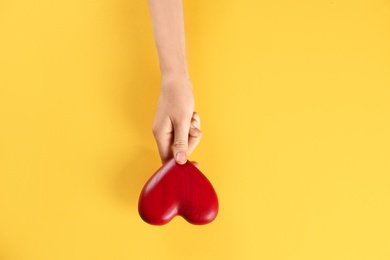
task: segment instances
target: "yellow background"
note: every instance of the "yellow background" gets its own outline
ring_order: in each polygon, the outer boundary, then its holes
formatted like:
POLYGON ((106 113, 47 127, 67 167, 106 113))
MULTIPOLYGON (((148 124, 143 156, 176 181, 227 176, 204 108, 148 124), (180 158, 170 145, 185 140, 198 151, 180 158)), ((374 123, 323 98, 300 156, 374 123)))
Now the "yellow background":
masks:
POLYGON ((389 260, 390 253, 390 0, 291 0, 265 1, 249 0, 231 1, 185 0, 185 13, 188 60, 196 98, 196 108, 201 115, 204 138, 190 159, 200 161, 201 169, 214 185, 220 200, 220 212, 214 223, 204 226, 192 226, 179 217, 163 227, 148 226, 140 218, 137 211, 138 195, 143 185, 160 165, 151 129, 159 90, 160 76, 147 0, 16 1, 2 0, 0 4, 0 260, 154 259, 264 259, 389 260))

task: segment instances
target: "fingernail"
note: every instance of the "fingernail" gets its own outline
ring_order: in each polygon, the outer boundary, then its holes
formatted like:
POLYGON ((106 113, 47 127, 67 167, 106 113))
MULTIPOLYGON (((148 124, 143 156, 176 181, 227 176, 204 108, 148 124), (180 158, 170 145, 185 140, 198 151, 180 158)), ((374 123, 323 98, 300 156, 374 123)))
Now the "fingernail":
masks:
POLYGON ((176 155, 176 160, 181 163, 184 163, 186 159, 185 153, 183 152, 178 152, 176 155))

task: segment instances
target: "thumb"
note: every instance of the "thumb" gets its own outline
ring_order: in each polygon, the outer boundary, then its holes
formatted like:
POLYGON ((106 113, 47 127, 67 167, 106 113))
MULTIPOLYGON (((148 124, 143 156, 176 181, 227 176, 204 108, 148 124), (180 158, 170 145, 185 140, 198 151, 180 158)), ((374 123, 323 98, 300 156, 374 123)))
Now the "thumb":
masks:
POLYGON ((173 153, 175 160, 178 164, 182 164, 186 163, 188 154, 188 143, 189 127, 189 123, 188 125, 184 124, 179 124, 181 125, 174 125, 174 140, 172 148, 173 149, 173 153))

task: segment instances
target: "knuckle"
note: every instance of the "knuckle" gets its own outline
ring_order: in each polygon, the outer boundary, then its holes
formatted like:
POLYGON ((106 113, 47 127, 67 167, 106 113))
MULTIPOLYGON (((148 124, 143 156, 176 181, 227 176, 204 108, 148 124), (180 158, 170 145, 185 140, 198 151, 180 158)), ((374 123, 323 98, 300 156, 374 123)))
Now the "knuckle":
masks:
POLYGON ((196 112, 193 113, 193 118, 196 120, 200 120, 200 117, 198 113, 196 112))
POLYGON ((154 125, 152 128, 152 132, 155 137, 161 137, 164 133, 165 132, 164 128, 163 128, 159 125, 154 125))
POLYGON ((173 148, 176 149, 182 149, 187 147, 187 142, 186 142, 183 140, 175 140, 173 144, 173 148))
POLYGON ((153 135, 156 137, 157 136, 159 132, 157 127, 155 126, 153 126, 151 130, 152 130, 153 135))

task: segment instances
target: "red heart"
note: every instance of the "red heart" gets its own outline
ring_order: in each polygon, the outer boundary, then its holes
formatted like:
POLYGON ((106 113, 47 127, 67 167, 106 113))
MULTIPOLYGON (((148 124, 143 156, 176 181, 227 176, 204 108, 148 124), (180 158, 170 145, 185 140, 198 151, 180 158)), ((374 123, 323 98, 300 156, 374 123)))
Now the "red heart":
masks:
POLYGON ((188 161, 183 165, 177 164, 173 158, 160 168, 148 181, 145 185, 140 195, 138 208, 141 218, 146 222, 153 225, 163 225, 167 223, 176 216, 179 215, 186 219, 190 223, 199 225, 209 223, 216 218, 218 211, 218 201, 216 193, 208 179, 192 163, 188 161))

